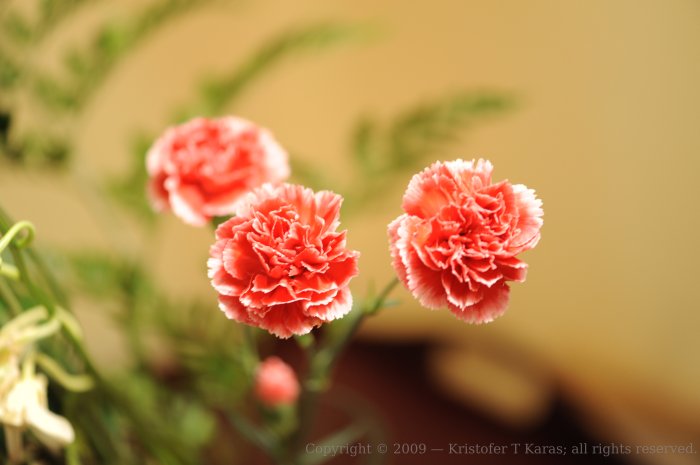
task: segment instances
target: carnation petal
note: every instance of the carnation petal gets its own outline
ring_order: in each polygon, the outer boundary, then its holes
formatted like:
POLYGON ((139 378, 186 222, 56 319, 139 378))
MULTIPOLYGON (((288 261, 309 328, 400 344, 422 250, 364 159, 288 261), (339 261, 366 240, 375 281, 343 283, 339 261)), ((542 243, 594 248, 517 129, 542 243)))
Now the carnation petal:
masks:
POLYGON ((241 303, 238 297, 220 294, 218 299, 219 307, 229 319, 232 319, 238 322, 248 324, 253 324, 251 319, 245 307, 241 303))
POLYGON ((460 319, 466 322, 476 324, 488 323, 504 313, 507 307, 509 299, 509 288, 505 283, 485 290, 483 297, 479 302, 471 306, 465 308, 461 308, 453 305, 449 305, 449 309, 460 319))
POLYGON ((318 204, 316 215, 324 220, 324 230, 335 230, 339 224, 338 220, 343 198, 339 195, 329 191, 321 191, 315 194, 317 206, 318 204))
POLYGON ((529 249, 535 246, 539 239, 540 232, 543 222, 542 218, 543 214, 542 205, 542 201, 535 196, 535 191, 527 188, 523 184, 513 185, 513 190, 516 197, 516 202, 519 212, 519 219, 517 227, 521 232, 511 239, 510 246, 520 251, 529 249))
POLYGON ((402 255, 402 261, 406 264, 408 288, 418 299, 422 305, 428 308, 435 309, 443 307, 446 303, 446 297, 441 278, 441 273, 430 269, 423 264, 415 250, 406 250, 402 255))
POLYGON ((300 303, 295 302, 290 304, 277 305, 271 307, 265 318, 256 322, 256 325, 267 330, 274 335, 281 338, 288 338, 294 335, 301 335, 306 334, 314 328, 322 324, 322 320, 305 314, 300 303))
POLYGON ((338 259, 329 264, 328 272, 327 270, 324 275, 329 278, 339 287, 344 287, 348 285, 351 279, 359 274, 358 261, 359 253, 356 252, 352 253, 348 253, 345 259, 338 259))
POLYGON ((528 266, 526 263, 514 257, 509 257, 507 258, 500 258, 496 260, 497 265, 506 280, 520 282, 524 282, 526 278, 528 266))
POLYGON ((424 172, 414 176, 409 184, 403 199, 403 209, 409 214, 424 218, 429 217, 439 212, 441 208, 449 203, 450 199, 441 185, 448 181, 440 178, 438 173, 426 177, 424 172))
POLYGON ((392 265, 400 280, 408 288, 407 274, 406 267, 401 260, 401 256, 398 244, 400 239, 399 230, 402 227, 404 220, 408 217, 405 213, 397 218, 388 225, 387 232, 389 238, 390 248, 390 252, 392 259, 392 265))
POLYGON ((165 186, 169 193, 170 204, 174 213, 187 223, 196 226, 203 226, 211 219, 201 213, 203 203, 203 199, 196 189, 191 187, 179 184, 177 180, 171 178, 166 181, 165 186))
POLYGON ((223 248, 221 257, 224 269, 233 278, 240 280, 246 279, 262 269, 260 262, 256 254, 252 252, 250 245, 242 241, 230 240, 222 240, 223 248))
POLYGON ((393 242, 398 259, 395 264, 399 277, 405 269, 405 285, 424 306, 435 309, 442 307, 446 301, 439 274, 425 266, 410 242, 417 225, 419 219, 406 215, 396 229, 397 240, 393 242))
POLYGON ((169 205, 168 197, 169 195, 167 190, 164 185, 166 178, 164 175, 160 174, 151 178, 148 183, 147 193, 150 202, 155 211, 159 212, 167 209, 169 205))
POLYGON ((453 274, 448 271, 442 272, 441 281, 447 297, 447 301, 452 305, 461 309, 463 309, 474 305, 483 299, 484 295, 483 288, 481 288, 477 291, 472 290, 468 282, 461 282, 455 278, 453 274))
POLYGON ((324 321, 331 321, 342 317, 349 313, 352 308, 353 302, 352 296, 350 291, 346 286, 338 291, 334 299, 330 303, 319 305, 311 305, 306 307, 306 314, 310 316, 316 317, 324 321))
POLYGON ((205 214, 211 217, 232 215, 236 210, 237 205, 241 200, 243 192, 240 190, 234 190, 221 195, 215 196, 212 198, 202 207, 205 214))
POLYGON ((240 295, 244 288, 239 281, 232 278, 230 274, 227 273, 225 269, 218 267, 216 268, 210 268, 209 277, 211 280, 213 286, 217 292, 223 295, 231 296, 240 295))

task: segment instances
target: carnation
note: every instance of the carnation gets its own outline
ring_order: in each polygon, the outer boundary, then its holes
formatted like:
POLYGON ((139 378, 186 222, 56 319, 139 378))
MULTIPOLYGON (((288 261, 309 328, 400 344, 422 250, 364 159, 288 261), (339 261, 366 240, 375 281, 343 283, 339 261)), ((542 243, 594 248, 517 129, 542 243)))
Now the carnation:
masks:
POLYGON ((525 281, 527 264, 517 258, 518 254, 534 247, 539 240, 543 214, 542 203, 535 195, 534 191, 521 184, 514 185, 507 181, 492 183, 493 164, 486 160, 466 161, 460 159, 448 162, 437 162, 412 178, 403 198, 403 214, 394 220, 388 227, 392 265, 403 284, 423 306, 432 309, 447 308, 459 318, 469 323, 483 323, 491 321, 505 312, 509 298, 509 281, 525 281))
POLYGON ((323 323, 345 316, 353 305, 348 282, 359 273, 357 264, 359 253, 346 247, 346 231, 337 231, 342 197, 329 191, 316 192, 302 186, 286 184, 275 186, 267 184, 247 195, 239 204, 233 217, 220 225, 216 231, 216 240, 211 248, 208 262, 209 278, 218 295, 220 309, 231 319, 264 329, 281 338, 305 334, 323 323))
POLYGON ((212 217, 231 215, 235 210, 235 204, 241 197, 252 189, 268 182, 277 183, 289 177, 288 155, 267 130, 241 118, 230 116, 217 119, 197 118, 181 125, 170 128, 156 141, 147 154, 147 168, 149 176, 149 196, 152 204, 156 210, 170 209, 186 223, 197 226, 204 226, 212 217))

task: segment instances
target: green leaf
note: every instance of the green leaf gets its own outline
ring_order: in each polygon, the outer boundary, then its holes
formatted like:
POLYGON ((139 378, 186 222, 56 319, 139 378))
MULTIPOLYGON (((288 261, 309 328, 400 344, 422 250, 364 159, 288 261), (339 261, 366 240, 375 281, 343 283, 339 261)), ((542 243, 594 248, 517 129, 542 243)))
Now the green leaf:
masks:
POLYGON ((384 153, 374 153, 376 159, 369 165, 378 173, 404 168, 413 168, 425 158, 438 152, 450 143, 454 142, 462 132, 473 124, 492 116, 500 114, 512 107, 513 101, 511 97, 501 93, 491 92, 462 92, 442 98, 432 102, 427 102, 399 114, 389 126, 384 135, 386 148, 384 153))

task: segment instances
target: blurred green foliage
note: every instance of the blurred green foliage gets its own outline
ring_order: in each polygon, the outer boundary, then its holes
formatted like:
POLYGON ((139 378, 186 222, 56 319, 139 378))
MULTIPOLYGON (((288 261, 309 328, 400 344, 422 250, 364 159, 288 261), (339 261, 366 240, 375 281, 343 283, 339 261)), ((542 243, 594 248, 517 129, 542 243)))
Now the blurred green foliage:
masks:
POLYGON ((320 23, 286 32, 268 41, 250 55, 242 64, 235 67, 229 72, 219 77, 207 80, 200 86, 200 100, 190 109, 179 110, 175 120, 181 121, 197 116, 215 116, 228 109, 242 92, 284 60, 296 57, 303 53, 317 52, 323 49, 350 41, 365 40, 374 36, 376 31, 366 26, 351 25, 340 23, 320 23))
POLYGON ((84 49, 70 49, 65 54, 64 61, 68 76, 62 84, 60 79, 41 75, 36 77, 35 88, 36 94, 45 105, 56 110, 79 110, 88 103, 92 95, 100 86, 116 65, 142 42, 163 25, 176 17, 199 7, 212 3, 217 0, 165 0, 152 4, 148 4, 130 18, 122 22, 106 21, 91 38, 84 49))
POLYGON ((32 24, 25 17, 15 10, 8 12, 3 19, 2 26, 7 37, 12 39, 20 45, 27 46, 38 43, 51 32, 66 17, 76 12, 78 8, 85 5, 99 0, 41 0, 36 6, 38 10, 32 24))
MULTIPOLYGON (((352 212, 390 185, 391 178, 407 171, 412 172, 422 168, 427 161, 445 155, 445 149, 459 140, 465 132, 476 124, 502 114, 513 107, 515 103, 514 97, 502 92, 481 90, 483 91, 464 91, 444 96, 431 101, 425 101, 412 108, 403 110, 388 122, 381 123, 370 117, 361 118, 356 125, 351 138, 351 156, 355 166, 356 177, 350 184, 351 188, 346 194, 346 212, 352 212)), ((449 154, 450 159, 455 157, 449 154)))
POLYGON ((402 112, 386 125, 382 125, 369 118, 362 119, 356 126, 352 143, 355 159, 360 167, 364 176, 375 177, 404 169, 414 169, 421 166, 428 157, 436 154, 443 148, 454 142, 465 129, 485 118, 502 113, 513 105, 515 99, 500 92, 477 91, 457 93, 426 102, 402 112))
MULTIPOLYGON (((127 350, 134 367, 127 371, 112 374, 86 395, 53 389, 52 400, 77 429, 77 442, 66 451, 65 462, 72 464, 200 463, 209 450, 231 439, 216 433, 247 429, 245 420, 232 414, 236 408, 250 409, 250 354, 241 351, 241 330, 237 325, 221 324, 221 313, 212 309, 214 301, 176 301, 158 288, 146 263, 129 249, 61 251, 51 265, 62 279, 59 284, 33 248, 20 253, 14 249, 10 259, 19 266, 24 260, 32 283, 17 284, 0 280, 0 284, 17 295, 22 308, 39 303, 69 305, 62 288, 95 302, 96 311, 108 311, 128 341, 127 350)), ((50 34, 81 9, 99 4, 98 0, 29 0, 36 8, 21 13, 10 3, 1 5, 0 36, 0 159, 18 168, 75 171, 73 160, 85 154, 75 154, 75 138, 84 112, 116 67, 163 27, 196 8, 212 5, 216 0, 154 0, 140 4, 137 11, 121 19, 103 18, 101 25, 77 46, 62 50, 62 66, 56 75, 37 67, 31 58, 43 47, 50 34), (20 128, 14 124, 22 114, 26 97, 40 108, 29 126, 20 128)), ((388 176, 422 166, 476 123, 512 108, 513 97, 494 91, 465 91, 428 101, 398 112, 396 116, 385 123, 366 116, 356 124, 348 154, 355 169, 343 182, 355 187, 346 196, 357 204, 387 187, 388 176)), ((203 78, 191 101, 180 104, 171 123, 197 115, 214 116, 234 110, 239 97, 269 73, 280 70, 283 63, 336 46, 375 37, 377 30, 359 25, 325 22, 287 30, 270 38, 222 75, 203 78)), ((130 159, 128 172, 91 181, 90 199, 106 211, 125 211, 135 215, 147 235, 157 235, 157 218, 147 203, 145 154, 156 136, 145 130, 133 136, 131 146, 123 150, 130 159)), ((322 168, 304 163, 301 157, 291 155, 294 180, 318 188, 332 188, 322 168)), ((86 368, 78 350, 62 339, 44 348, 65 366, 77 372, 86 368)), ((327 438, 330 443, 377 431, 373 426, 365 431, 350 429, 327 438)), ((330 326, 329 332, 340 331, 360 320, 350 319, 330 326)), ((0 213, 0 231, 6 231, 11 220, 0 213)), ((9 311, 9 302, 0 299, 2 322, 9 311)), ((47 463, 64 463, 59 457, 51 457, 47 463)), ((265 441, 251 432, 252 441, 265 441)))

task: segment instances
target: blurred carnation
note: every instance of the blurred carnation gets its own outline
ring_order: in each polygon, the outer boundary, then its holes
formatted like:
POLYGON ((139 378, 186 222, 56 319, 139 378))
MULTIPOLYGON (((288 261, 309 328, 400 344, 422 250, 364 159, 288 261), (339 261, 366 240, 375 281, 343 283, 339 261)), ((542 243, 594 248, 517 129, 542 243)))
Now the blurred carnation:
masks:
POLYGON ((262 328, 279 337, 305 334, 321 324, 343 316, 352 308, 352 297, 348 286, 351 279, 358 274, 357 264, 359 253, 346 249, 346 231, 337 232, 339 212, 343 197, 328 191, 315 192, 302 186, 286 184, 274 186, 268 184, 247 195, 239 204, 234 216, 216 229, 216 242, 211 248, 208 263, 208 275, 219 295, 219 306, 230 319, 262 328))
POLYGON ((539 239, 543 213, 541 200, 536 198, 534 191, 520 184, 513 185, 507 181, 491 184, 493 165, 481 159, 477 161, 464 161, 438 162, 413 177, 404 195, 402 207, 406 213, 394 220, 388 228, 393 266, 401 280, 423 306, 433 309, 447 307, 459 318, 470 323, 483 323, 491 321, 505 312, 509 297, 508 281, 525 281, 527 264, 515 258, 517 254, 534 247, 539 239))
POLYGON ((153 206, 159 210, 171 207, 175 214, 188 224, 202 226, 215 216, 225 216, 233 213, 236 203, 245 193, 267 182, 275 183, 285 180, 289 175, 288 156, 268 131, 240 118, 230 116, 217 119, 198 118, 167 130, 163 136, 156 141, 147 154, 147 169, 150 177, 149 192, 153 206))
POLYGON ((300 388, 295 372, 291 367, 279 358, 275 356, 271 356, 262 362, 258 367, 255 378, 255 394, 262 404, 272 407, 291 404, 295 402, 299 394, 300 388))

